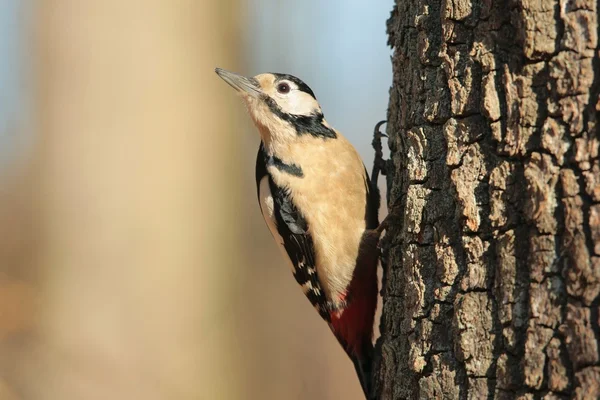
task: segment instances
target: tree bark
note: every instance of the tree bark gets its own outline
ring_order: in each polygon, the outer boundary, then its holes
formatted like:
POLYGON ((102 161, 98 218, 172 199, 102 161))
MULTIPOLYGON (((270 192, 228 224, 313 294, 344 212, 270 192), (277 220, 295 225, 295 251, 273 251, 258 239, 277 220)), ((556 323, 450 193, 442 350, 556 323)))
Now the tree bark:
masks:
POLYGON ((436 2, 398 0, 388 24, 389 42, 394 50, 388 124, 391 158, 388 170, 388 209, 400 217, 383 240, 384 268, 382 336, 377 345, 381 356, 375 379, 380 399, 442 398, 447 399, 518 399, 600 398, 600 362, 598 343, 600 336, 600 165, 597 117, 600 106, 600 58, 598 50, 598 0, 461 0, 436 2))

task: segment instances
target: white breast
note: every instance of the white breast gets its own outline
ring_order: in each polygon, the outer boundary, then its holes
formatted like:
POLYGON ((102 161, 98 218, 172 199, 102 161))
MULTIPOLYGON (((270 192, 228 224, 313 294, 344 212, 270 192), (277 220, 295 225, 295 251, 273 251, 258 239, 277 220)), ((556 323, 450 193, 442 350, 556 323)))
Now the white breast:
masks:
POLYGON ((274 214, 274 200, 269 185, 269 179, 267 175, 261 179, 259 186, 259 198, 262 215, 274 239, 289 265, 293 273, 295 268, 285 249, 283 239, 279 233, 276 226, 276 222, 274 214))

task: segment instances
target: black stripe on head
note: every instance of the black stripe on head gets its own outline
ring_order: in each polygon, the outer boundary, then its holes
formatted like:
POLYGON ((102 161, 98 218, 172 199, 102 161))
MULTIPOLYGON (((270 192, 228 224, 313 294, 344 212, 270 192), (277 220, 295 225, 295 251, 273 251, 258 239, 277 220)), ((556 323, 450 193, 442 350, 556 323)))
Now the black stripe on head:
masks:
POLYGON ((277 73, 271 73, 276 77, 275 82, 276 83, 282 80, 287 80, 297 85, 298 89, 299 90, 306 93, 310 95, 316 100, 316 97, 314 93, 310 87, 301 80, 293 75, 277 73))
POLYGON ((323 124, 324 116, 320 113, 315 113, 308 115, 303 115, 289 114, 282 111, 273 98, 267 97, 265 101, 271 112, 281 119, 291 124, 299 135, 304 134, 310 134, 316 137, 329 138, 335 139, 337 136, 336 132, 323 124))

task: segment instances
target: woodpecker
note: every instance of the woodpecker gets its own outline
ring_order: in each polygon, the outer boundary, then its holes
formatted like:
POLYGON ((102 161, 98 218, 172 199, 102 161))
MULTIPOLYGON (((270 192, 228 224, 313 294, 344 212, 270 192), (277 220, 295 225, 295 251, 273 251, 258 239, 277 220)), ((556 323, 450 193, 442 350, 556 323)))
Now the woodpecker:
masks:
POLYGON ((260 209, 270 231, 289 263, 296 281, 319 314, 328 324, 333 333, 353 363, 366 397, 371 398, 371 368, 373 348, 372 339, 378 289, 377 273, 379 237, 384 227, 378 223, 379 193, 375 183, 371 182, 359 154, 346 138, 325 120, 321 108, 309 86, 295 76, 278 73, 265 73, 249 78, 218 68, 214 71, 241 95, 261 138, 256 164, 256 182, 260 209))

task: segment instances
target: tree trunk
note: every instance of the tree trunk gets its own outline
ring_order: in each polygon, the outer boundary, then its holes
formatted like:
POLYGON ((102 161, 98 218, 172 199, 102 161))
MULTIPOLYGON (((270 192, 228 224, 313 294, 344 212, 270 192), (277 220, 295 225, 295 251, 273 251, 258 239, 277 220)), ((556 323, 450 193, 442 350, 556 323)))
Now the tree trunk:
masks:
POLYGON ((598 343, 600 336, 600 165, 597 117, 600 106, 600 59, 598 49, 598 0, 462 0, 435 2, 399 0, 388 23, 389 41, 394 50, 393 61, 394 78, 390 96, 388 128, 391 157, 388 179, 388 204, 390 212, 400 217, 384 239, 384 300, 379 347, 381 359, 375 378, 380 399, 430 398, 459 399, 518 399, 600 398, 600 362, 598 343))
MULTIPOLYGON (((1 295, 0 319, 7 317, 23 327, 9 329, 0 342, 0 399, 143 399, 147 400, 240 398, 243 394, 242 353, 235 348, 237 323, 228 313, 239 288, 243 254, 241 237, 236 231, 218 228, 235 225, 239 217, 229 211, 236 208, 241 189, 228 183, 237 171, 230 159, 240 157, 234 145, 239 129, 230 110, 236 102, 213 73, 216 63, 234 64, 237 47, 236 0, 206 3, 190 1, 96 1, 48 0, 32 3, 33 72, 35 85, 33 112, 37 129, 31 211, 35 216, 27 258, 0 261, 0 278, 11 283, 12 293, 1 295), (34 276, 24 282, 13 270, 27 271, 34 276)), ((12 217, 13 225, 31 221, 23 217, 12 217)), ((6 237, 14 235, 9 225, 6 229, 6 237)))

